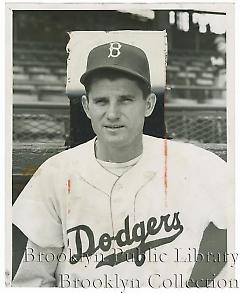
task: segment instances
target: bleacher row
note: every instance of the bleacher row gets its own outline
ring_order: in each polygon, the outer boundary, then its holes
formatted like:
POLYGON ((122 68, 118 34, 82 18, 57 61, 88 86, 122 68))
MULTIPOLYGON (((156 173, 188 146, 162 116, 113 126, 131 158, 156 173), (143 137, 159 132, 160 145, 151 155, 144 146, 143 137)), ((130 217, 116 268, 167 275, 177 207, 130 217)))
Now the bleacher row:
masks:
POLYGON ((23 49, 18 47, 14 49, 13 56, 13 102, 33 102, 39 101, 62 102, 67 101, 65 93, 66 77, 66 60, 67 54, 63 51, 53 48, 38 49, 34 48, 23 49))
MULTIPOLYGON (((13 104, 31 103, 35 103, 37 108, 39 103, 57 103, 68 104, 68 99, 65 92, 66 78, 66 66, 67 54, 63 46, 49 44, 15 43, 13 53, 13 104)), ((211 105, 216 104, 224 106, 225 102, 222 98, 221 93, 223 89, 214 87, 215 70, 210 62, 211 52, 200 56, 192 52, 170 52, 168 57, 167 76, 167 89, 165 102, 176 105, 211 105), (216 100, 214 93, 219 93, 219 99, 216 100)), ((58 140, 63 140, 66 134, 61 133, 67 129, 60 123, 61 118, 57 117, 56 119, 48 115, 44 112, 37 116, 25 111, 21 113, 14 113, 14 141, 20 141, 25 140, 29 141, 39 139, 43 141, 54 139, 54 132, 58 140)), ((179 137, 175 132, 176 127, 174 125, 178 126, 179 121, 172 120, 166 124, 175 130, 172 131, 174 137, 179 137)), ((218 119, 221 118, 221 123, 225 123, 225 116, 219 116, 218 110, 218 119)), ((202 123, 206 124, 209 118, 202 123)), ((198 138, 199 142, 205 139, 198 138)), ((226 131, 221 129, 221 133, 226 131)))
POLYGON ((185 58, 185 60, 171 60, 167 68, 167 74, 169 82, 173 84, 192 85, 212 86, 214 83, 214 68, 208 64, 209 60, 208 59, 196 60, 192 57, 193 58, 185 58))

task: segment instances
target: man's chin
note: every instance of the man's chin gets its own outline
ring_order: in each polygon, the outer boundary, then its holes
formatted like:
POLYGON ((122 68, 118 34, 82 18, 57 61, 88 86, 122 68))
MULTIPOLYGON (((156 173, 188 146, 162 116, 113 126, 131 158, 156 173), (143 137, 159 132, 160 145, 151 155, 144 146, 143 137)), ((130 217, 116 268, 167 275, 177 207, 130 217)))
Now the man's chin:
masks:
POLYGON ((128 144, 127 143, 126 141, 121 139, 121 138, 120 138, 115 137, 111 138, 107 140, 108 146, 114 146, 118 147, 116 146, 120 147, 128 144))
POLYGON ((123 146, 128 145, 128 141, 125 139, 121 137, 117 136, 110 136, 106 137, 103 141, 102 139, 103 144, 107 145, 107 147, 125 147, 123 146))

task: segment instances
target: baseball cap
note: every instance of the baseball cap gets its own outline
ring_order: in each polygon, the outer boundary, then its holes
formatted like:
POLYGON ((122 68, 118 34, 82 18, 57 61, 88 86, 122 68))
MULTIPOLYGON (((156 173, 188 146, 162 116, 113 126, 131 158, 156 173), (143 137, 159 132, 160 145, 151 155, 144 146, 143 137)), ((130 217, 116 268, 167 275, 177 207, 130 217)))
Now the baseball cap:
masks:
POLYGON ((145 52, 141 49, 135 46, 120 42, 116 42, 118 41, 104 44, 96 47, 91 50, 88 56, 86 72, 81 76, 80 81, 83 85, 86 85, 88 77, 92 75, 94 72, 105 69, 111 69, 121 71, 134 76, 142 80, 151 86, 149 66, 148 60, 145 52))

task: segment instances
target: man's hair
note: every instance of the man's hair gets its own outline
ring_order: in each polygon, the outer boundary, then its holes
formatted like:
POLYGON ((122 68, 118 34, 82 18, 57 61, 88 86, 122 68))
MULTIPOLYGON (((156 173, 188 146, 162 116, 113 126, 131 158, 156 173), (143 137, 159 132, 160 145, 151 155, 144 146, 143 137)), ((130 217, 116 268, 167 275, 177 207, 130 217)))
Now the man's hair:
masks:
POLYGON ((143 94, 143 99, 146 99, 149 94, 151 93, 151 86, 140 78, 134 76, 134 75, 123 72, 117 70, 109 69, 100 69, 95 71, 91 75, 90 73, 85 83, 85 89, 87 97, 89 93, 91 86, 94 81, 95 80, 105 78, 111 80, 115 80, 119 78, 126 78, 128 79, 136 82, 138 86, 141 90, 143 94))

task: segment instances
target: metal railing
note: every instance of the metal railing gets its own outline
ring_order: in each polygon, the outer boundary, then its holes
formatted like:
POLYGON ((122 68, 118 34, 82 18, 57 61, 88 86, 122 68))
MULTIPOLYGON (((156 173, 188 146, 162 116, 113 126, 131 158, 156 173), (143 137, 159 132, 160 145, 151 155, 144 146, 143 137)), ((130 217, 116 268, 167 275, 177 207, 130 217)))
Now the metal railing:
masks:
POLYGON ((165 121, 168 134, 170 137, 184 141, 188 141, 204 143, 227 143, 226 120, 226 109, 224 106, 202 105, 191 105, 187 106, 179 105, 174 105, 168 104, 165 108, 165 121))
POLYGON ((13 104, 13 142, 55 142, 64 143, 66 137, 69 133, 69 105, 66 103, 55 103, 36 102, 32 103, 13 104))

